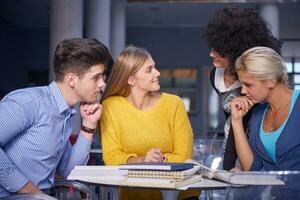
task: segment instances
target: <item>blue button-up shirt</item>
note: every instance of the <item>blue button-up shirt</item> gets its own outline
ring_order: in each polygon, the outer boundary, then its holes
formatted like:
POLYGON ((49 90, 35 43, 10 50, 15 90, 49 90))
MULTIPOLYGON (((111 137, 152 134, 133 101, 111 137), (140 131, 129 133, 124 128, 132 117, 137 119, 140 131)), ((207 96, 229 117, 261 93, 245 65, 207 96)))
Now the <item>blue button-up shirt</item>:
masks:
POLYGON ((38 188, 42 189, 51 187, 54 181, 54 177, 56 169, 62 177, 67 177, 75 165, 85 165, 88 159, 91 142, 79 134, 76 144, 72 147, 69 141, 69 137, 72 132, 72 123, 71 117, 76 112, 74 108, 69 107, 65 99, 57 86, 56 82, 52 82, 49 86, 28 88, 14 91, 4 97, 0 104, 0 198, 16 192, 26 184, 30 179, 38 188))

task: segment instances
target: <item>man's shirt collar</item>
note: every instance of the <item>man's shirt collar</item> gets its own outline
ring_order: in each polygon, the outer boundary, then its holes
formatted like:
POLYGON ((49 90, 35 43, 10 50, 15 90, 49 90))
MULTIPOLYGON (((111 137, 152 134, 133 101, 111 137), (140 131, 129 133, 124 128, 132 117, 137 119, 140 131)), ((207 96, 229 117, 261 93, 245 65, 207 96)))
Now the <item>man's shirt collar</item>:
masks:
MULTIPOLYGON (((50 83, 49 87, 57 104, 59 111, 59 113, 63 113, 65 111, 70 108, 66 101, 57 84, 54 80, 53 82, 50 83)), ((73 110, 72 113, 74 112, 73 110)))

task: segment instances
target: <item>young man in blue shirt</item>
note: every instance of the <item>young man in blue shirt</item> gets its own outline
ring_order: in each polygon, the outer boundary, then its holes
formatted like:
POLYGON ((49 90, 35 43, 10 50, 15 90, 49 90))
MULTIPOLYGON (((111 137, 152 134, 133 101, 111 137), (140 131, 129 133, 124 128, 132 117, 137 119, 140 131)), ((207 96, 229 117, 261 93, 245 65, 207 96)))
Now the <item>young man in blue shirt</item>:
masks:
POLYGON ((83 165, 87 162, 94 132, 101 114, 101 104, 96 100, 104 86, 103 74, 105 65, 108 61, 109 55, 107 48, 101 43, 95 39, 87 39, 73 38, 64 40, 57 46, 54 57, 54 70, 56 78, 49 86, 27 88, 14 91, 5 96, 0 104, 0 198, 17 193, 37 193, 44 189, 49 188, 53 185, 55 172, 59 173, 62 177, 66 178, 75 165, 83 165), (76 112, 73 106, 80 102, 80 112, 82 119, 82 126, 76 143, 72 146, 69 141, 69 137, 72 132, 72 123, 71 117, 76 112))

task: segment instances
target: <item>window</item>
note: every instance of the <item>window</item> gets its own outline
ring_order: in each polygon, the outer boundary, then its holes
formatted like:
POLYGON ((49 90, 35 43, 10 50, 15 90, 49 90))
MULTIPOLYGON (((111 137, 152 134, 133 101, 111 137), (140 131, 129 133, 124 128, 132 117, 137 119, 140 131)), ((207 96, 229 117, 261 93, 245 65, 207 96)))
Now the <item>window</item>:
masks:
POLYGON ((185 105, 186 109, 189 113, 192 113, 197 111, 196 103, 196 99, 197 77, 197 69, 195 68, 176 68, 174 69, 161 69, 160 72, 161 74, 160 79, 161 91, 164 92, 168 92, 174 94, 175 94, 181 97, 185 105))
POLYGON ((299 91, 300 87, 300 59, 294 58, 287 58, 289 59, 285 59, 285 62, 287 70, 289 77, 289 85, 292 87, 290 88, 298 89, 299 91))

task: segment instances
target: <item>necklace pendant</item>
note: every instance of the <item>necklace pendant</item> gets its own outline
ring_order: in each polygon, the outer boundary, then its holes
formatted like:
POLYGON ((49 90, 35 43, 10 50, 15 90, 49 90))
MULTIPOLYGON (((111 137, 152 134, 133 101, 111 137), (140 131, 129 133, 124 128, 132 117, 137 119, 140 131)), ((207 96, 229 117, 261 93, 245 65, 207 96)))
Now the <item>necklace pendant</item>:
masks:
POLYGON ((270 127, 269 130, 271 132, 275 131, 274 130, 273 127, 270 127))

